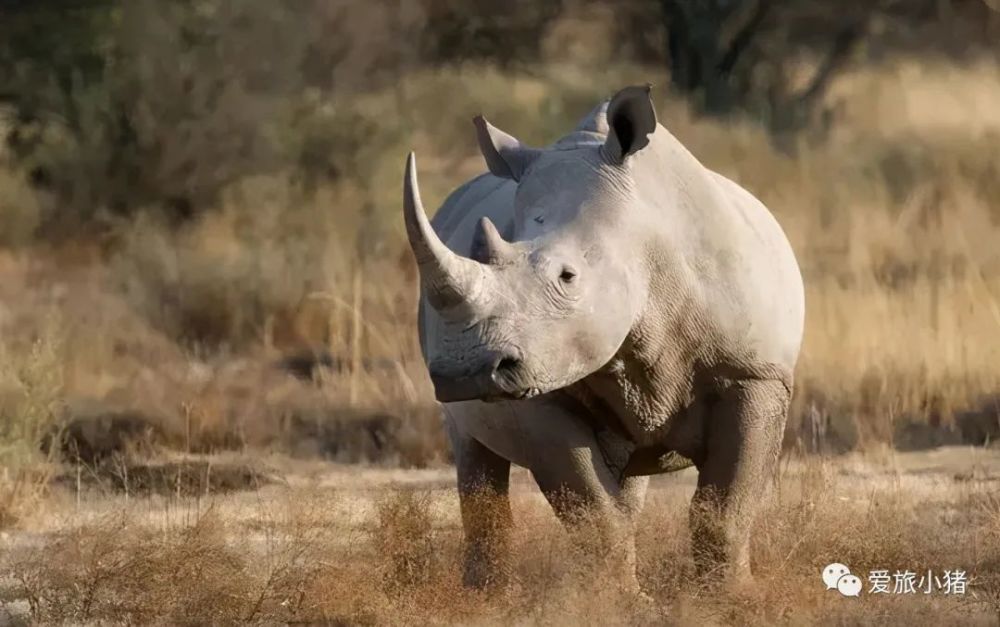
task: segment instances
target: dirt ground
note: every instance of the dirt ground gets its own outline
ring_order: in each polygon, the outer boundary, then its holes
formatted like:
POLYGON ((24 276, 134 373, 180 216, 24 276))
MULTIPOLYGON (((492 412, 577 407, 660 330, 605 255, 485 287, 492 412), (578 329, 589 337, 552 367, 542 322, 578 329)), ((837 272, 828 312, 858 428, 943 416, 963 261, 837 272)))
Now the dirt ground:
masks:
POLYGON ((323 621, 335 624, 775 624, 860 624, 877 620, 889 624, 1000 624, 1000 449, 946 447, 937 450, 862 456, 788 458, 782 463, 778 497, 761 518, 752 547, 756 586, 732 591, 707 590, 694 583, 686 533, 686 505, 697 479, 693 469, 654 478, 637 534, 640 578, 654 604, 638 604, 598 570, 582 567, 578 546, 558 523, 525 470, 514 469, 512 496, 516 525, 512 577, 505 589, 489 594, 464 591, 459 582, 461 532, 452 467, 409 471, 282 458, 174 458, 163 464, 162 489, 149 489, 155 473, 147 470, 134 489, 68 475, 59 482, 36 515, 0 535, 0 623, 297 622, 323 621), (947 571, 964 571, 969 587, 962 593, 933 584, 930 591, 894 592, 896 571, 911 571, 917 583, 929 569, 939 581, 947 571), (825 588, 820 573, 832 561, 844 564, 865 583, 858 599, 825 588), (872 593, 869 572, 889 570, 889 593, 872 593), (178 472, 187 465, 207 482, 178 472))

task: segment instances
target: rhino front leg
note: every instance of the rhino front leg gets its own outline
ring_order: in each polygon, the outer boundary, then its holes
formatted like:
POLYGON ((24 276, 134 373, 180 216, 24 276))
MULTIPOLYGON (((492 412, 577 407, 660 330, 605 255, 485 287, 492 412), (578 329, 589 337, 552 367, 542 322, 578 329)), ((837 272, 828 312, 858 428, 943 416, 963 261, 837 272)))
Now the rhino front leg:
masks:
POLYGON ((507 579, 509 567, 509 543, 512 518, 508 491, 509 483, 510 462, 494 453, 475 439, 465 436, 460 438, 453 438, 453 448, 455 452, 460 506, 465 538, 464 572, 463 581, 467 587, 484 588, 504 583, 507 579))
POLYGON ((753 380, 736 382, 725 391, 713 408, 706 430, 706 445, 704 458, 700 460, 698 484, 690 509, 691 533, 695 562, 699 575, 721 575, 724 580, 749 578, 749 535, 760 505, 766 497, 773 482, 789 405, 789 392, 782 382, 753 380))
POLYGON ((559 519, 570 532, 575 540, 583 543, 588 553, 600 560, 598 567, 611 570, 613 579, 621 582, 627 590, 638 593, 639 586, 636 574, 634 519, 641 509, 649 477, 630 477, 620 482, 605 460, 592 431, 582 428, 576 433, 562 435, 569 436, 569 445, 550 449, 544 463, 535 464, 531 469, 534 478, 559 519))

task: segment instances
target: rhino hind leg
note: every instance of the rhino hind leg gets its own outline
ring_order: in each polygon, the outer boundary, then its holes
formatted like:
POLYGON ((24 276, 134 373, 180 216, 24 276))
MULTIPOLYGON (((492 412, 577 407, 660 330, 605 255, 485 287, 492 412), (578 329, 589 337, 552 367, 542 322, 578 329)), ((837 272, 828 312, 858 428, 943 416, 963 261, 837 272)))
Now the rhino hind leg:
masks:
POLYGON ((629 476, 622 479, 618 501, 619 505, 625 512, 634 524, 635 520, 641 512, 645 502, 645 498, 650 478, 647 476, 629 476))
POLYGON ((705 455, 699 466, 698 485, 691 503, 690 518, 692 545, 698 575, 730 581, 750 578, 749 549, 750 531, 762 503, 767 496, 773 483, 789 404, 789 393, 781 381, 738 381, 725 391, 714 406, 707 427, 705 455))
POLYGON ((465 537, 463 582, 466 586, 480 589, 503 585, 509 573, 509 547, 512 518, 508 491, 509 483, 510 462, 496 454, 471 437, 464 436, 452 442, 455 454, 461 514, 465 537))

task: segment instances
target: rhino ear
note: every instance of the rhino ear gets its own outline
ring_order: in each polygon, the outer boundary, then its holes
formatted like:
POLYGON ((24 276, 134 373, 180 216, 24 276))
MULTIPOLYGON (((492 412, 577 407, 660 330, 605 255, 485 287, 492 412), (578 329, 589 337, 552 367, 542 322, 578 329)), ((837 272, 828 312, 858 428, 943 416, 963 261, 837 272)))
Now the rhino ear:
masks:
POLYGON ((623 163, 626 159, 646 146, 649 142, 649 136, 656 130, 657 124, 656 114, 650 97, 651 85, 631 86, 620 90, 610 101, 607 111, 607 121, 610 130, 603 149, 606 157, 614 163, 623 163))
POLYGON ((477 116, 473 119, 477 132, 477 139, 488 168, 493 175, 518 181, 531 163, 541 151, 526 146, 510 135, 494 127, 482 116, 477 116))
POLYGON ((577 131, 597 133, 606 136, 609 132, 607 112, 610 104, 610 100, 606 100, 594 108, 584 119, 580 121, 575 129, 577 131))

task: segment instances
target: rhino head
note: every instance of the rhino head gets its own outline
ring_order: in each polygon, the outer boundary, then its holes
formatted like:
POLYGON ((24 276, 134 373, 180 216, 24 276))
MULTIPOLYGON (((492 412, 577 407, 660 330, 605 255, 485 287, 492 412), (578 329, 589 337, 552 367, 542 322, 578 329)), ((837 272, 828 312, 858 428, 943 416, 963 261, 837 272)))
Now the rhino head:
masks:
POLYGON ((592 130, 607 131, 603 143, 600 136, 543 149, 528 147, 478 117, 476 121, 479 144, 492 175, 517 181, 512 242, 504 239, 488 217, 480 220, 470 258, 454 253, 440 240, 426 217, 420 198, 413 154, 408 158, 404 186, 404 209, 407 232, 427 301, 440 317, 443 331, 425 355, 437 397, 441 402, 527 398, 569 386, 605 366, 619 350, 644 302, 647 281, 643 270, 641 225, 633 170, 658 125, 647 87, 626 87, 607 104, 606 124, 592 130))

